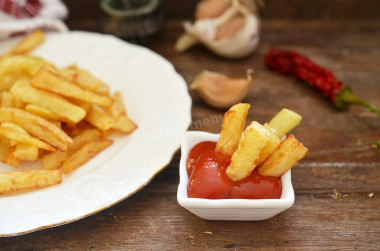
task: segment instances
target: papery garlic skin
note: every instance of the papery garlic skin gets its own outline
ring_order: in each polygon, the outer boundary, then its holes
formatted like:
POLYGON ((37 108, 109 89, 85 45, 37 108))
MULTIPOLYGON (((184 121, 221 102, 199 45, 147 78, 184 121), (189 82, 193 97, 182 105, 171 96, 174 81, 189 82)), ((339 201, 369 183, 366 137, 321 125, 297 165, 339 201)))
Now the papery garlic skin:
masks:
POLYGON ((225 11, 222 15, 216 18, 207 18, 198 20, 193 24, 185 21, 184 26, 186 33, 177 41, 176 48, 179 51, 184 51, 199 42, 203 44, 215 53, 226 58, 239 58, 247 56, 255 50, 259 43, 260 21, 257 15, 248 9, 237 0, 232 0, 231 7, 225 11), (231 18, 237 14, 242 15, 245 19, 245 23, 243 27, 235 33, 232 37, 223 39, 216 40, 216 36, 220 25, 231 20, 231 18))

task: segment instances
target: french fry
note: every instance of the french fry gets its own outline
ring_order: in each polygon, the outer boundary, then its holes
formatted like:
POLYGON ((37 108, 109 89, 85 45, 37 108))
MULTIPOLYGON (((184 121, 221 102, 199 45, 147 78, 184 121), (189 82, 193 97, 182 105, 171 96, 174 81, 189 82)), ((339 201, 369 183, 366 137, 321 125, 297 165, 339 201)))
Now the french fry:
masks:
POLYGON ((86 129, 79 134, 73 138, 73 144, 68 148, 67 153, 69 155, 73 154, 76 151, 87 143, 101 138, 102 135, 100 131, 96 129, 88 128, 90 129, 86 129))
POLYGON ((10 92, 7 91, 3 91, 2 94, 2 98, 0 103, 0 107, 10 107, 21 108, 21 109, 25 107, 25 103, 13 96, 10 92))
POLYGON ((302 116, 288 109, 283 108, 275 117, 273 117, 269 124, 269 126, 277 130, 281 138, 286 134, 296 127, 301 121, 302 120, 302 116))
POLYGON ((109 130, 109 129, 113 127, 115 122, 112 118, 107 115, 105 111, 101 107, 94 105, 93 105, 91 109, 88 113, 86 117, 86 121, 87 121, 92 125, 97 128, 103 131, 109 130))
POLYGON ((116 132, 112 129, 110 129, 106 131, 101 131, 101 134, 103 138, 107 138, 108 137, 113 133, 116 132))
POLYGON ((308 150, 305 146, 296 139, 294 135, 289 135, 286 139, 282 141, 278 148, 274 151, 258 170, 259 174, 266 176, 270 176, 279 177, 285 173, 297 163, 301 159, 305 156, 308 150))
POLYGON ((11 140, 7 138, 0 137, 0 161, 4 162, 7 157, 7 155, 10 149, 11 145, 11 140))
POLYGON ((32 104, 29 104, 25 106, 25 109, 26 111, 41 117, 46 119, 53 120, 61 120, 61 118, 60 117, 49 110, 32 104))
POLYGON ((85 102, 80 100, 70 99, 69 100, 70 102, 80 107, 86 111, 87 114, 91 109, 92 105, 93 104, 85 102))
POLYGON ((238 147, 239 141, 244 128, 245 123, 248 111, 251 104, 239 103, 230 108, 224 116, 222 124, 222 128, 220 136, 216 146, 216 150, 225 154, 231 155, 235 152, 238 147))
POLYGON ((115 92, 113 96, 112 95, 113 103, 107 110, 108 115, 114 119, 116 119, 122 115, 126 113, 122 99, 121 93, 119 92, 115 92))
POLYGON ((0 136, 16 141, 16 142, 30 144, 46 150, 53 151, 55 151, 55 148, 48 144, 38 139, 31 136, 23 129, 17 125, 12 123, 6 122, 1 124, 0 129, 0 136))
POLYGON ((14 191, 25 189, 35 189, 50 186, 61 183, 62 179, 61 171, 57 170, 24 170, 22 171, 6 172, 0 173, 0 193, 8 193, 14 191))
POLYGON ((137 127, 135 123, 126 115, 126 113, 122 99, 121 93, 116 91, 112 97, 113 101, 113 104, 107 109, 107 113, 110 117, 114 119, 114 124, 112 128, 115 130, 128 134, 135 130, 137 127))
POLYGON ((32 135, 63 151, 67 150, 68 146, 72 144, 72 139, 63 131, 59 128, 44 119, 34 115, 22 110, 15 108, 0 108, 0 123, 7 122, 11 122, 21 127, 27 131, 32 135))
POLYGON ((15 150, 15 147, 11 147, 8 152, 4 161, 3 162, 17 168, 17 166, 18 168, 21 162, 21 160, 15 157, 14 156, 13 154, 15 150))
POLYGON ((83 88, 99 94, 102 95, 108 95, 109 93, 109 87, 100 80, 96 78, 90 73, 87 71, 78 68, 74 66, 72 69, 76 69, 77 71, 77 76, 76 81, 75 81, 77 85, 83 88))
POLYGON ((18 143, 16 146, 14 153, 13 151, 13 156, 21 160, 30 161, 37 161, 38 159, 39 154, 39 150, 38 146, 33 145, 25 143, 18 143))
POLYGON ((54 170, 59 169, 66 158, 67 157, 66 152, 58 151, 54 151, 56 152, 50 152, 43 155, 41 161, 42 159, 42 163, 43 169, 48 170, 54 170))
POLYGON ((37 73, 31 80, 31 85, 35 87, 55 93, 66 97, 73 98, 84 101, 88 103, 93 103, 105 107, 109 107, 112 103, 112 99, 106 96, 102 96, 94 93, 90 91, 82 89, 69 81, 65 79, 60 77, 54 73, 42 67, 37 73))
POLYGON ((125 115, 121 115, 118 119, 116 119, 112 128, 115 130, 128 134, 134 131, 137 127, 137 125, 130 119, 125 115))
POLYGON ((93 128, 87 121, 83 120, 79 123, 75 124, 65 124, 63 125, 63 129, 69 136, 73 138, 81 133, 85 130, 91 128, 93 128))
MULTIPOLYGON (((19 75, 7 75, 0 79, 0 92, 4 91, 8 91, 13 85, 15 82, 21 78, 19 75)), ((1 66, 1 62, 0 64, 1 66)))
POLYGON ((37 89, 24 82, 18 82, 11 88, 10 92, 16 97, 26 103, 32 104, 49 110, 59 116, 64 118, 73 123, 76 123, 82 120, 86 116, 86 111, 80 107, 73 104, 62 98, 61 97, 51 93, 37 89))
POLYGON ((43 187, 59 183, 62 179, 61 172, 70 173, 112 144, 112 140, 106 139, 110 134, 116 131, 130 133, 138 127, 127 115, 122 100, 121 94, 117 91, 111 98, 109 94, 109 87, 90 73, 73 65, 59 70, 52 64, 39 57, 25 55, 44 41, 44 34, 40 31, 35 31, 0 57, 0 161, 18 168, 22 161, 36 161, 41 158, 44 170, 34 170, 4 173, 0 173, 0 194, 23 189, 43 187))
POLYGON ((62 128, 61 123, 60 121, 52 120, 48 120, 48 122, 54 125, 58 128, 61 129, 62 128))
POLYGON ((236 181, 243 179, 250 175, 256 166, 259 160, 262 151, 269 141, 270 139, 270 131, 265 127, 254 120, 245 130, 239 142, 238 147, 236 151, 232 156, 230 165, 227 167, 226 172, 227 175, 231 180, 236 181))
POLYGON ((40 30, 36 30, 23 39, 10 50, 6 55, 24 54, 28 53, 37 47, 44 42, 44 33, 40 30))
POLYGON ((0 107, 13 107, 14 99, 13 95, 7 91, 3 91, 5 92, 2 92, 2 96, 1 103, 0 107))
POLYGON ((86 129, 73 138, 73 144, 71 145, 70 146, 66 152, 57 151, 48 153, 43 156, 42 159, 43 168, 49 170, 51 170, 58 169, 66 159, 69 156, 81 147, 87 143, 91 141, 99 139, 101 137, 101 133, 96 129, 86 129))
POLYGON ((73 171, 88 161, 113 143, 113 141, 108 139, 97 139, 99 140, 91 141, 89 142, 75 152, 67 159, 65 161, 62 166, 62 172, 66 174, 67 174, 73 171))
POLYGON ((15 97, 13 97, 13 107, 15 108, 24 109, 26 105, 24 102, 19 99, 15 97))
POLYGON ((60 70, 59 73, 60 75, 69 81, 75 83, 78 76, 77 70, 74 69, 70 67, 66 67, 66 68, 60 70))
POLYGON ((257 165, 260 166, 276 149, 280 144, 281 143, 281 139, 280 136, 276 130, 272 128, 267 124, 264 124, 264 128, 265 126, 269 131, 269 140, 267 144, 264 148, 261 153, 260 158, 257 165))
POLYGON ((17 76, 23 76, 30 77, 34 76, 39 69, 43 66, 47 67, 52 70, 54 67, 53 65, 46 61, 41 58, 33 56, 25 55, 16 55, 14 56, 6 56, 0 59, 0 79, 4 79, 6 77, 10 75, 17 76))
POLYGON ((95 77, 90 73, 89 72, 82 69, 80 69, 75 65, 71 65, 61 70, 61 75, 64 76, 64 77, 77 85, 82 88, 93 92, 102 95, 109 95, 109 87, 100 80, 95 77))

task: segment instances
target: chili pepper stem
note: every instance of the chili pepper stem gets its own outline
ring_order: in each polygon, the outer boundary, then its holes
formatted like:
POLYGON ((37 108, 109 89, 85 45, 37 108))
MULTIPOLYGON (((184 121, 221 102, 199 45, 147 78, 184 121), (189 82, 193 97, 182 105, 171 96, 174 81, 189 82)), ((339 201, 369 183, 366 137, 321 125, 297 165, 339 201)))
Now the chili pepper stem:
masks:
POLYGON ((372 104, 369 103, 364 100, 359 98, 353 94, 351 88, 347 86, 343 86, 343 87, 336 96, 334 101, 337 108, 343 109, 347 108, 350 104, 359 105, 368 108, 370 111, 375 113, 380 116, 380 109, 372 104))
POLYGON ((377 140, 375 144, 378 146, 376 147, 380 147, 380 139, 378 140, 377 140))

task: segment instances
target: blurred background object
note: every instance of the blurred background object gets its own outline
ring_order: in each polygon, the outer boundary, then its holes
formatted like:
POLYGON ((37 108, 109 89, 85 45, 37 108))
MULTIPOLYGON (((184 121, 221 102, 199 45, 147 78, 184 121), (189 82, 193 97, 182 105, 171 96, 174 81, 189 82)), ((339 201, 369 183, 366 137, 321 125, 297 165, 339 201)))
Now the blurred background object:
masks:
MULTIPOLYGON (((265 6, 260 13, 261 19, 339 19, 350 20, 354 19, 361 20, 379 20, 380 0, 320 0, 316 1, 300 0, 265 0, 265 6)), ((68 25, 75 24, 81 21, 83 26, 89 24, 90 20, 95 20, 98 16, 100 9, 96 1, 92 0, 64 0, 70 11, 70 15, 68 21, 68 25)), ((193 18, 195 8, 199 0, 161 0, 161 7, 166 19, 174 19, 189 20, 193 18)))
POLYGON ((68 11, 64 3, 59 0, 0 0, 0 38, 5 38, 19 33, 31 31, 37 29, 45 29, 63 31, 67 30, 66 25, 61 21, 67 17, 68 11))
POLYGON ((203 0, 198 3, 195 12, 195 19, 194 23, 186 21, 184 24, 185 33, 177 40, 175 47, 178 52, 184 52, 198 43, 202 44, 217 55, 227 58, 240 58, 245 57, 252 53, 257 48, 259 41, 260 22, 258 14, 259 1, 255 0, 203 0))
POLYGON ((103 32, 112 34, 122 38, 144 40, 146 37, 155 33, 161 28, 163 21, 163 16, 160 10, 160 0, 101 0, 100 5, 102 10, 102 14, 99 20, 100 28, 103 32))

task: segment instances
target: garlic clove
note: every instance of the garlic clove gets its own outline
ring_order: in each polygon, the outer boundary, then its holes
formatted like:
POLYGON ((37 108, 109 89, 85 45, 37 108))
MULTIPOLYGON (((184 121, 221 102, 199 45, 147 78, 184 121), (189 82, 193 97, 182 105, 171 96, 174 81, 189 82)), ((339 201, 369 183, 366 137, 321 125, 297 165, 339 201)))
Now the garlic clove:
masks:
POLYGON ((252 7, 248 7, 244 0, 231 0, 231 6, 223 12, 223 14, 215 18, 198 19, 193 25, 189 22, 184 22, 184 27, 188 36, 187 38, 191 37, 191 39, 184 40, 182 36, 177 42, 176 49, 180 51, 184 51, 199 42, 203 44, 216 54, 228 58, 240 58, 248 55, 257 48, 259 41, 259 19, 252 7))
POLYGON ((184 33, 177 41, 175 45, 175 49, 176 51, 181 52, 185 51, 191 47, 199 43, 199 39, 187 33, 184 33))
POLYGON ((230 6, 230 1, 228 0, 206 0, 199 2, 198 6, 197 6, 195 14, 195 18, 196 20, 208 18, 214 18, 218 17, 224 13, 230 6))
POLYGON ((205 70, 196 77, 195 81, 191 84, 190 89, 193 90, 197 90, 201 98, 209 105, 218 108, 228 108, 237 103, 238 103, 246 97, 249 87, 251 83, 251 72, 247 72, 247 78, 243 78, 237 79, 230 78, 223 74, 212 72, 205 70))
POLYGON ((245 19, 244 16, 237 14, 239 15, 236 15, 229 20, 229 22, 223 24, 219 27, 217 33, 215 37, 215 40, 227 39, 232 37, 243 27, 245 23, 245 19))

